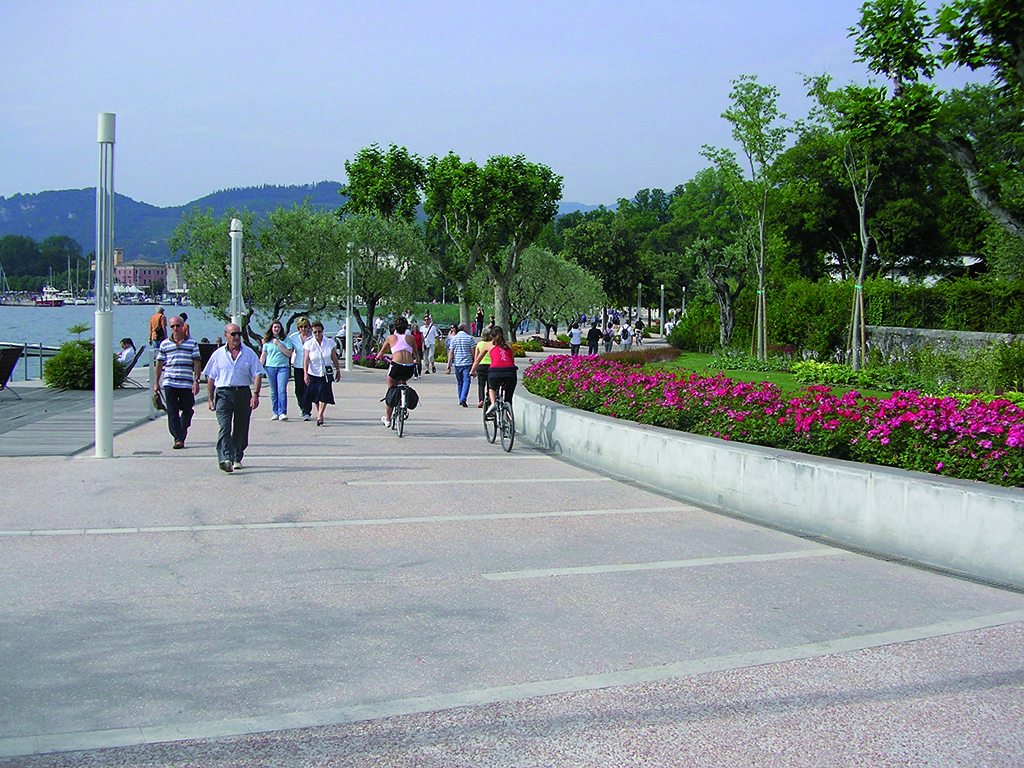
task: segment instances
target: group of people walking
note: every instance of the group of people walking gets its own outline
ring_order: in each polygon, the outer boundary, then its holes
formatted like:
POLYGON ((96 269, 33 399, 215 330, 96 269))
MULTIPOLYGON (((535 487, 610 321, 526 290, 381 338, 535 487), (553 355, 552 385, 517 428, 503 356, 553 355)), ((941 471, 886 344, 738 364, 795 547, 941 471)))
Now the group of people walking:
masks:
MULTIPOLYGON (((635 329, 628 323, 624 323, 616 329, 612 322, 606 323, 603 329, 599 328, 599 322, 595 319, 585 336, 589 355, 598 355, 600 346, 603 342, 605 352, 610 353, 617 338, 624 352, 631 349, 635 337, 637 343, 642 345, 645 325, 641 319, 636 320, 635 329)), ((574 322, 569 330, 570 355, 575 356, 579 355, 584 338, 580 322, 574 322)))
MULTIPOLYGON (((324 338, 324 325, 304 317, 297 318, 295 332, 288 334, 280 320, 273 320, 263 337, 260 355, 242 343, 241 327, 230 322, 224 329, 225 344, 217 348, 203 367, 198 343, 190 337, 184 318, 177 316, 167 319, 167 338, 151 340, 157 345, 154 389, 162 395, 175 451, 185 447, 203 375, 207 378, 207 407, 216 414, 218 425, 217 458, 220 469, 229 473, 242 469, 252 412, 259 408, 263 378, 267 380, 271 395, 271 420, 288 421, 287 383, 290 377, 295 382, 295 395, 303 421, 311 421, 315 405, 317 426, 323 426, 327 406, 335 403, 331 382, 339 382, 341 365, 334 342, 324 338)), ((485 386, 492 406, 495 401, 495 387, 504 384, 506 400, 511 400, 516 381, 514 355, 501 327, 491 326, 480 343, 468 334, 464 323, 447 340, 447 373, 454 371, 460 406, 467 407, 471 377, 477 376, 481 382, 479 407, 485 407, 485 386)), ((422 327, 412 327, 404 315, 395 319, 393 332, 386 337, 377 356, 391 355, 387 376, 387 387, 436 371, 435 350, 439 332, 428 314, 422 327)), ((393 409, 388 405, 381 421, 390 428, 393 409)))

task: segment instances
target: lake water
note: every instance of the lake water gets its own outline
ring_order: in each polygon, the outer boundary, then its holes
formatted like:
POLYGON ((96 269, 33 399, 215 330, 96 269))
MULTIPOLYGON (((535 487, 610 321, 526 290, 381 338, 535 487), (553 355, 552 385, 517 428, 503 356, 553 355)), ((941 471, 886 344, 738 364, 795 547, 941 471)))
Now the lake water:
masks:
MULTIPOLYGON (((76 335, 66 329, 79 323, 88 326, 89 330, 80 336, 84 339, 94 339, 95 306, 73 305, 58 307, 14 307, 0 305, 0 342, 7 343, 53 346, 75 339, 76 335)), ((113 326, 113 351, 119 351, 119 340, 124 337, 132 338, 137 348, 148 341, 149 320, 156 310, 156 305, 115 305, 112 310, 113 326)), ((176 307, 164 305, 168 318, 183 310, 187 313, 192 337, 197 340, 206 337, 212 340, 223 335, 224 323, 195 306, 176 307)), ((343 318, 323 318, 327 333, 332 334, 343 325, 343 318)), ((39 378, 39 364, 29 351, 28 378, 39 378)), ((12 380, 24 380, 26 365, 24 359, 19 364, 12 380)))

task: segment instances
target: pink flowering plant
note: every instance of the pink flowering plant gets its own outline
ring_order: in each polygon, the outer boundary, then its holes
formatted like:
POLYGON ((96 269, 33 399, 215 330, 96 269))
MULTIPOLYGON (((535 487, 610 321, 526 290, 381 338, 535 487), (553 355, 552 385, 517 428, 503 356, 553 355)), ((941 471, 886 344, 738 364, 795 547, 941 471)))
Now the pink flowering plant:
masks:
POLYGON ((730 440, 1015 487, 1024 486, 1024 409, 1005 399, 960 401, 951 397, 927 397, 914 392, 898 392, 886 399, 864 397, 855 391, 837 397, 828 386, 810 386, 787 398, 774 384, 737 382, 722 375, 679 375, 592 357, 552 356, 531 366, 524 374, 524 386, 534 394, 573 407, 618 418, 730 440))

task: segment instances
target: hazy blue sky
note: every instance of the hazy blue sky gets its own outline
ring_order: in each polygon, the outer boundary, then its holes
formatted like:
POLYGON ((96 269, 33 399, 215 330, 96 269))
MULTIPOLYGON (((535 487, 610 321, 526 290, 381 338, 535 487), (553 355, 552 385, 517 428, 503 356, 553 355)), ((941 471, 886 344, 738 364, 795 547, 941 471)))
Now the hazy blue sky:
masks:
POLYGON ((728 124, 722 119, 732 78, 751 73, 782 90, 781 105, 792 119, 806 115, 801 74, 831 73, 839 82, 866 80, 862 66, 855 64, 847 28, 857 21, 861 0, 691 0, 615 2, 394 0, 200 0, 1 0, 0 5, 0 196, 95 185, 97 172, 96 117, 99 112, 117 113, 115 188, 119 193, 160 206, 183 204, 218 189, 261 184, 296 184, 344 178, 344 161, 371 143, 404 145, 421 156, 454 152, 481 161, 494 154, 523 154, 565 176, 564 200, 609 204, 644 187, 674 188, 707 164, 698 152, 704 143, 731 147, 728 124))

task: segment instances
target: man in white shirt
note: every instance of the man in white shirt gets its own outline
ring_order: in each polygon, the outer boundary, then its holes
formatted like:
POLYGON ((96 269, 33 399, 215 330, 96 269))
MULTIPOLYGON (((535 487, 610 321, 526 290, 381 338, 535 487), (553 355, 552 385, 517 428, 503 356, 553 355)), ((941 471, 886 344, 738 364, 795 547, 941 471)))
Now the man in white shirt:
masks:
POLYGON ((438 335, 438 329, 433 323, 431 315, 427 313, 424 319, 424 324, 421 328, 421 333, 423 337, 423 365, 424 373, 436 373, 435 358, 435 345, 438 335))
POLYGON ((262 378, 265 372, 255 352, 242 344, 240 326, 229 323, 225 328, 226 345, 217 349, 212 355, 203 372, 208 379, 208 408, 216 413, 219 426, 219 434, 217 446, 218 463, 221 470, 228 473, 242 468, 241 462, 248 444, 248 433, 252 410, 258 408, 262 378))

